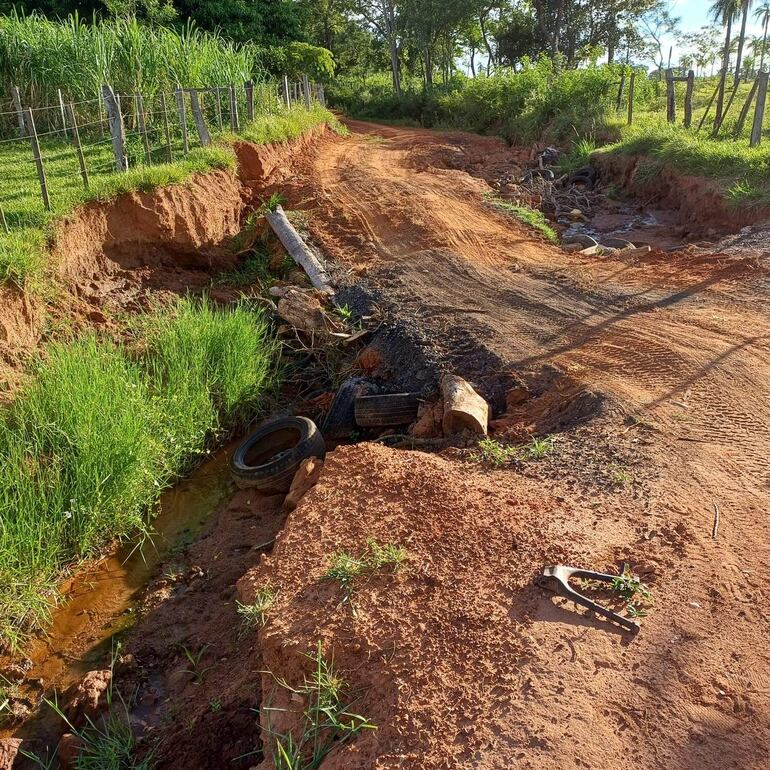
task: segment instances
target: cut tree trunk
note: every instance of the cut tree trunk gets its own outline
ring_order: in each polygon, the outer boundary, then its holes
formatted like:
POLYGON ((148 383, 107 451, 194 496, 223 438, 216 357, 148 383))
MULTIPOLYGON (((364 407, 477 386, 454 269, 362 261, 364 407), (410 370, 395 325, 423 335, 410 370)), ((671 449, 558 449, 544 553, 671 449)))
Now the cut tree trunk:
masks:
POLYGON ((488 430, 489 408, 488 404, 473 388, 466 380, 454 375, 445 375, 441 381, 441 389, 443 397, 443 427, 445 435, 454 435, 465 431, 469 431, 477 435, 486 435, 488 430))

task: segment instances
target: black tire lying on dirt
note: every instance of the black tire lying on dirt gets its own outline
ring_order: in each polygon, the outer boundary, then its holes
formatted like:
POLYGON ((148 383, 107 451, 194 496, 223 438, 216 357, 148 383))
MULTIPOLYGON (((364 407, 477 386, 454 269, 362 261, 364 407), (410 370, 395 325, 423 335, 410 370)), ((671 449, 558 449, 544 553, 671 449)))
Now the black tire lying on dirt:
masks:
POLYGON ((374 395, 379 391, 378 386, 363 377, 352 377, 342 383, 337 392, 328 412, 323 424, 323 432, 326 437, 332 439, 346 438, 356 429, 355 411, 355 401, 359 396, 374 395))
POLYGON ((254 488, 267 492, 287 492, 301 462, 310 457, 324 458, 326 449, 323 437, 315 424, 305 417, 286 417, 272 420, 262 425, 237 448, 230 462, 232 472, 240 486, 254 488))
POLYGON ((592 190, 598 180, 598 171, 593 167, 589 165, 581 168, 571 173, 567 182, 571 185, 584 185, 588 190, 592 190))
POLYGON ((385 427, 407 425, 413 422, 417 418, 419 403, 418 393, 404 393, 397 394, 362 396, 355 399, 355 415, 356 423, 362 427, 385 427))

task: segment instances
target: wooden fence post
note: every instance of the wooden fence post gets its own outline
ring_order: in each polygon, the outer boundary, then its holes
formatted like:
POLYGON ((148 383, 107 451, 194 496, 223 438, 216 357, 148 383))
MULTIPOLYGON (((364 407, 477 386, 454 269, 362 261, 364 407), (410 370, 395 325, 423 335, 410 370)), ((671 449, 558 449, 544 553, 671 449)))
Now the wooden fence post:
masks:
POLYGON ((628 96, 628 113, 627 124, 632 125, 633 121, 634 105, 636 72, 632 71, 630 76, 628 96))
POLYGON ((12 92, 12 97, 18 120, 20 137, 26 136, 25 120, 21 102, 19 87, 14 85, 11 90, 12 92))
POLYGON ((143 101, 143 97, 141 93, 137 92, 135 95, 135 101, 137 109, 137 117, 138 129, 143 141, 147 163, 148 165, 152 165, 152 156, 149 141, 146 123, 146 118, 143 101))
POLYGON ((65 138, 68 138, 67 123, 66 114, 65 110, 65 106, 62 94, 61 89, 57 89, 57 93, 58 97, 60 112, 62 124, 62 131, 65 138))
POLYGON ((128 160, 125 153, 125 129, 118 99, 109 85, 105 84, 102 88, 105 106, 108 116, 113 148, 117 170, 123 172, 128 170, 128 160))
POLYGON ((669 123, 674 123, 676 119, 676 109, 675 92, 673 76, 673 70, 669 68, 666 71, 667 105, 667 119, 669 123))
POLYGON ((699 132, 702 128, 710 112, 712 106, 717 96, 719 89, 719 85, 718 85, 707 105, 706 109, 699 123, 697 130, 699 132))
POLYGON ((81 176, 85 189, 89 189, 89 180, 79 135, 79 130, 76 118, 73 103, 67 105, 66 110, 72 131, 73 139, 79 164, 81 176))
POLYGON ((193 114, 199 139, 202 146, 209 146, 211 143, 211 137, 208 129, 206 125, 199 98, 199 93, 197 89, 188 89, 190 95, 191 107, 193 114))
POLYGON ((690 128, 692 123, 693 99, 695 75, 693 70, 688 70, 685 99, 684 104, 684 125, 686 128, 690 128))
POLYGON ((229 87, 230 111, 230 117, 231 129, 233 133, 237 133, 240 129, 239 121, 238 108, 235 88, 232 83, 229 87))
POLYGON ((310 111, 311 108, 311 96, 310 91, 309 80, 307 75, 303 73, 302 78, 302 85, 304 96, 305 108, 310 111))
POLYGON ((164 135, 166 143, 167 153, 167 158, 169 163, 173 162, 173 155, 170 131, 165 93, 161 91, 160 94, 160 102, 161 110, 163 115, 164 135))
POLYGON ((284 103, 288 110, 291 106, 291 99, 289 85, 288 76, 284 75, 283 78, 283 97, 284 103))
POLYGON ((51 207, 44 167, 34 121, 33 113, 31 108, 27 108, 24 114, 27 132, 29 136, 35 163, 39 179, 43 201, 46 210, 50 211, 51 207))
POLYGON ((761 141, 768 86, 768 72, 760 72, 758 76, 757 100, 750 142, 750 147, 755 147, 759 145, 761 141))
POLYGON ((211 89, 216 95, 215 109, 218 127, 221 131, 223 127, 222 112, 221 108, 220 89, 219 87, 211 89))
POLYGON ((247 120, 251 123, 254 119, 254 88, 253 81, 250 80, 245 83, 246 100, 247 120))
POLYGON ((753 81, 752 86, 739 115, 735 130, 735 137, 737 138, 742 133, 751 105, 754 100, 756 94, 758 83, 758 78, 753 81))
MULTIPOLYGON (((319 89, 319 99, 322 107, 326 107, 325 93, 323 84, 321 82, 318 87, 319 89)), ((632 73, 631 78, 631 97, 633 94, 633 84, 635 73, 632 73)))
POLYGON ((620 111, 622 104, 622 99, 624 91, 626 74, 624 70, 621 74, 618 93, 616 101, 616 112, 620 111))
POLYGON ((186 155, 189 151, 189 146, 187 128, 186 110, 184 98, 184 90, 178 87, 176 90, 177 107, 182 137, 183 149, 183 153, 186 155))

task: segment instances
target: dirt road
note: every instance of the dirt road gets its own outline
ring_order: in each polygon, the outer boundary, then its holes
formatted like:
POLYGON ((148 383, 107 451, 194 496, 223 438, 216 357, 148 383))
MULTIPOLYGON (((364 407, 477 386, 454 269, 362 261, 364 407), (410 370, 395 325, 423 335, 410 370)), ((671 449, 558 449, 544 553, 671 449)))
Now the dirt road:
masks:
MULTIPOLYGON (((326 140, 305 164, 294 183, 294 202, 307 209, 314 237, 332 258, 351 268, 394 313, 416 325, 446 364, 477 381, 513 373, 536 387, 549 365, 607 397, 610 407, 587 428, 559 439, 566 448, 553 490, 567 489, 583 507, 576 520, 560 519, 548 536, 560 536, 567 553, 600 560, 611 552, 645 570, 655 589, 655 607, 638 638, 630 643, 576 615, 552 615, 547 598, 520 606, 532 640, 509 708, 497 712, 476 753, 456 754, 451 747, 463 736, 463 723, 451 708, 430 757, 446 757, 445 763, 425 766, 468 767, 767 767, 770 740, 770 591, 765 580, 770 560, 770 331, 765 254, 684 252, 628 261, 575 257, 547 244, 485 202, 486 180, 518 157, 493 139, 351 123, 352 138, 326 140), (628 489, 608 491, 585 476, 600 472, 592 451, 601 442, 619 446, 635 460, 628 489), (715 509, 721 514, 714 537, 715 509)), ((490 695, 464 670, 467 712, 490 695)), ((499 484, 517 488, 514 473, 499 484)), ((389 761, 377 767, 415 766, 389 761)))

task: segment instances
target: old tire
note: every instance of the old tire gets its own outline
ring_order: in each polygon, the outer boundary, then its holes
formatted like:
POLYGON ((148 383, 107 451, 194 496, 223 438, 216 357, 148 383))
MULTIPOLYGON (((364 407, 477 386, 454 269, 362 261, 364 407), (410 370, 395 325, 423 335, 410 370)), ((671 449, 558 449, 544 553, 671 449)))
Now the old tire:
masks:
POLYGON ((355 419, 357 424, 362 427, 385 427, 407 425, 417 419, 419 403, 418 395, 413 393, 364 396, 356 397, 355 406, 355 419))
POLYGON ((355 413, 355 402, 358 396, 372 395, 378 392, 378 386, 363 377, 351 377, 340 386, 330 407, 323 424, 323 431, 326 438, 336 439, 348 437, 356 428, 355 413))
POLYGON ((232 472, 240 486, 245 486, 276 493, 287 491, 301 462, 309 457, 324 458, 326 449, 323 437, 315 424, 305 417, 287 417, 270 421, 264 424, 239 445, 230 462, 232 472))

